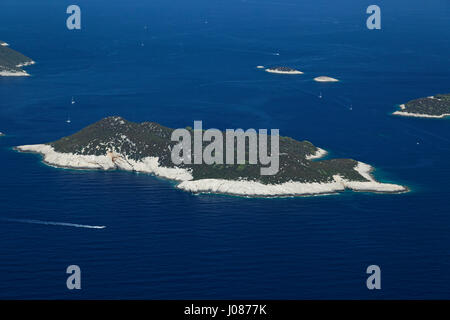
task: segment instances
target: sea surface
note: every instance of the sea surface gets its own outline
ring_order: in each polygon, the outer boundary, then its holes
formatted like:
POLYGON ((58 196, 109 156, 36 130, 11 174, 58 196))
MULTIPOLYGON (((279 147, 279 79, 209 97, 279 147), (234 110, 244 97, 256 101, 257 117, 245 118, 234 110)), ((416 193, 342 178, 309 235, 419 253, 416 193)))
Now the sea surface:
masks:
POLYGON ((450 298, 450 120, 415 119, 391 116, 397 105, 415 98, 450 92, 450 4, 447 0, 377 1, 382 11, 382 30, 366 29, 366 9, 373 2, 352 0, 336 1, 265 0, 141 1, 76 0, 82 11, 82 31, 69 31, 66 27, 66 9, 72 2, 56 0, 2 0, 0 6, 0 38, 38 63, 28 68, 31 78, 0 78, 0 131, 8 134, 0 139, 0 299, 38 299, 389 299, 450 298), (49 142, 71 134, 104 117, 118 115, 132 121, 154 121, 173 128, 192 126, 194 120, 202 120, 204 128, 279 128, 281 135, 309 141, 330 152, 330 157, 352 158, 374 165, 376 179, 407 185, 411 191, 405 194, 380 194, 345 192, 338 195, 276 199, 252 199, 219 195, 196 195, 177 190, 171 182, 144 174, 56 169, 42 164, 38 155, 15 153, 13 146, 49 142), (381 266, 381 290, 366 289, 366 268, 373 264, 381 266), (82 289, 69 291, 66 287, 68 265, 80 265, 82 289), (275 75, 256 69, 256 65, 293 67, 306 73, 299 76, 275 75), (337 77, 340 83, 315 83, 312 78, 323 75, 337 77))

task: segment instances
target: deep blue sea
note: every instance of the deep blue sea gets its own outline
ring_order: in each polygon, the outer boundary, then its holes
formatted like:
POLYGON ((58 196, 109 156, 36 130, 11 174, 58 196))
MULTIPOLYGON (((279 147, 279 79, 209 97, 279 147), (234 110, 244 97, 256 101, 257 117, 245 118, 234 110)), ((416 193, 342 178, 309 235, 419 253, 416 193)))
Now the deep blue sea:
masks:
POLYGON ((0 130, 8 135, 0 139, 0 298, 53 299, 384 299, 450 298, 450 121, 395 117, 390 115, 397 105, 415 98, 450 92, 450 3, 446 0, 376 1, 382 11, 382 30, 368 31, 366 8, 375 1, 356 0, 333 1, 267 0, 154 0, 76 0, 2 0, 0 6, 0 38, 38 63, 27 69, 31 78, 0 78, 0 130), (216 195, 195 195, 175 189, 173 183, 144 174, 56 169, 42 164, 38 155, 20 154, 11 149, 17 145, 50 142, 71 134, 111 114, 133 121, 155 121, 173 128, 192 126, 194 120, 201 120, 206 128, 279 128, 281 135, 309 141, 330 152, 330 157, 353 158, 374 165, 377 179, 407 185, 412 192, 394 195, 346 192, 338 195, 279 199, 253 199, 216 195), (82 31, 69 31, 66 27, 66 7, 75 2, 82 8, 82 31), (66 266, 79 265, 82 271, 82 289, 70 291, 66 288, 66 266), (382 290, 366 289, 366 267, 373 264, 380 265, 382 290), (256 69, 256 65, 293 67, 306 72, 300 76, 272 75, 256 69), (26 223, 30 220, 104 226, 100 229, 26 223), (334 84, 318 84, 311 79, 324 74, 343 80, 334 84))

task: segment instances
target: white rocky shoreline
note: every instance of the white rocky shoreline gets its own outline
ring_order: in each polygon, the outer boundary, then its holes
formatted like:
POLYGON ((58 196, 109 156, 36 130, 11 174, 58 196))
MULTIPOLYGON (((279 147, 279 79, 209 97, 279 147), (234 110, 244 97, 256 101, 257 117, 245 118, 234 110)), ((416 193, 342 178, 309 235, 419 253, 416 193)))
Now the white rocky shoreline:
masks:
POLYGON ((331 77, 325 76, 321 76, 314 78, 314 81, 319 82, 339 82, 339 80, 331 77))
MULTIPOLYGON (((49 165, 62 168, 83 169, 112 170, 119 169, 123 170, 153 174, 160 177, 179 182, 176 187, 182 190, 197 193, 212 193, 251 197, 279 197, 306 196, 332 194, 344 191, 348 189, 363 192, 388 193, 400 193, 407 192, 409 188, 394 184, 377 182, 371 175, 373 167, 360 161, 354 169, 369 181, 349 181, 338 175, 333 176, 333 180, 326 183, 313 182, 309 183, 296 182, 292 181, 279 184, 265 184, 256 181, 240 180, 206 179, 194 180, 190 171, 182 168, 169 168, 159 166, 158 157, 147 157, 140 161, 132 160, 114 152, 102 156, 86 155, 78 155, 70 153, 58 153, 50 145, 38 144, 19 146, 14 149, 23 152, 29 152, 42 154, 44 163, 49 165)), ((319 148, 315 155, 311 155, 308 159, 317 159, 325 155, 326 151, 319 148)))
POLYGON ((397 111, 396 111, 391 114, 395 115, 409 117, 426 118, 441 119, 450 116, 450 114, 434 115, 425 114, 413 113, 402 111, 400 111, 403 110, 407 109, 406 108, 405 104, 401 104, 399 107, 402 110, 397 111))
MULTIPOLYGON (((0 70, 0 76, 9 77, 27 77, 31 75, 26 72, 27 71, 22 70, 0 70)), ((18 66, 15 67, 20 68, 28 66, 36 64, 35 63, 35 61, 29 61, 27 62, 16 65, 18 66)))
POLYGON ((0 71, 0 76, 9 77, 26 77, 31 76, 25 71, 13 71, 9 70, 11 71, 0 71))
POLYGON ((264 70, 269 73, 279 74, 283 74, 294 75, 305 74, 302 71, 296 70, 285 71, 276 69, 277 68, 269 68, 264 70))
POLYGON ((112 170, 119 169, 127 171, 131 171, 154 174, 158 176, 172 180, 181 181, 189 180, 193 178, 191 174, 188 170, 180 168, 168 168, 159 166, 158 157, 148 157, 139 162, 122 156, 113 151, 101 156, 91 155, 79 155, 71 153, 64 153, 56 152, 52 146, 44 144, 30 145, 18 146, 15 149, 21 152, 37 153, 43 155, 43 162, 49 165, 61 168, 77 169, 112 170))
POLYGON ((326 150, 319 148, 317 148, 316 153, 311 155, 306 156, 306 159, 309 160, 313 160, 325 157, 328 153, 326 150))

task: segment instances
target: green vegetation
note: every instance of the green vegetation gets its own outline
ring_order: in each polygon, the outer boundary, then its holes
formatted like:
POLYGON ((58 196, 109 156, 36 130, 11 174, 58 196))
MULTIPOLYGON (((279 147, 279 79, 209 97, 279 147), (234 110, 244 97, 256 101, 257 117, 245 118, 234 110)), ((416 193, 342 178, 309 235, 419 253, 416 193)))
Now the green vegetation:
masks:
POLYGON ((16 51, 6 46, 1 45, 1 44, 5 42, 0 41, 0 67, 0 72, 4 71, 15 72, 24 72, 18 65, 29 63, 33 62, 31 59, 16 51))
MULTIPOLYGON (((153 122, 136 123, 127 121, 119 117, 109 117, 87 127, 71 136, 49 143, 58 152, 85 155, 105 155, 109 150, 113 150, 134 160, 138 161, 146 157, 158 157, 160 165, 166 167, 174 167, 171 158, 171 150, 177 143, 170 140, 173 129, 165 127, 153 122)), ((234 180, 242 178, 249 180, 259 181, 263 183, 281 183, 289 181, 310 182, 327 182, 333 180, 333 176, 338 174, 345 178, 355 181, 368 181, 354 169, 358 162, 350 159, 336 159, 317 161, 306 160, 307 156, 315 154, 318 149, 311 143, 307 141, 298 141, 288 137, 280 137, 280 171, 274 176, 260 176, 261 164, 252 165, 248 163, 232 165, 222 164, 209 165, 205 164, 191 165, 179 165, 178 167, 191 169, 195 180, 209 178, 234 180)), ((268 150, 272 150, 269 144, 268 150)))
POLYGON ((432 97, 422 98, 410 101, 405 105, 405 109, 400 111, 410 113, 419 114, 423 114, 435 116, 440 116, 446 114, 450 114, 450 94, 439 94, 432 97))

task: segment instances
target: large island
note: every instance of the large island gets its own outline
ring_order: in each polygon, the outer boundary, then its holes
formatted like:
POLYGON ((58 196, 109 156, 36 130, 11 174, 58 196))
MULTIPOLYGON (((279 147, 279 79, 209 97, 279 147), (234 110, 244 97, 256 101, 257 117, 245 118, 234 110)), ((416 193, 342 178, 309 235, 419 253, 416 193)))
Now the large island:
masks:
POLYGON ((350 159, 336 159, 318 160, 327 153, 307 141, 299 141, 286 137, 280 137, 280 162, 278 174, 265 176, 260 175, 261 165, 242 164, 238 165, 207 164, 173 165, 171 158, 171 151, 176 143, 171 141, 172 129, 153 122, 134 123, 119 117, 110 117, 101 120, 72 135, 50 143, 20 146, 15 149, 24 152, 42 153, 44 162, 52 166, 77 169, 122 170, 149 173, 178 182, 177 188, 197 193, 219 193, 246 196, 266 197, 311 195, 336 193, 348 189, 359 191, 387 193, 399 193, 407 191, 406 187, 394 184, 377 182, 371 175, 372 167, 367 164, 350 159))
POLYGON ((14 50, 10 48, 6 42, 0 41, 0 76, 29 76, 29 74, 21 68, 31 65, 35 63, 33 60, 14 50))
POLYGON ((412 117, 431 118, 442 118, 450 116, 450 94, 438 94, 438 95, 412 100, 405 104, 400 105, 400 110, 394 112, 393 114, 395 115, 412 117))

